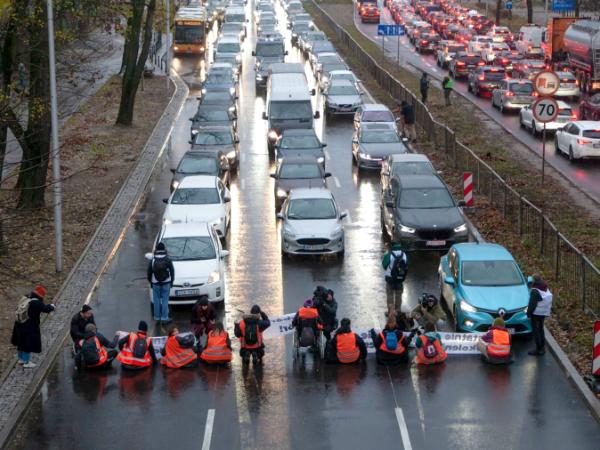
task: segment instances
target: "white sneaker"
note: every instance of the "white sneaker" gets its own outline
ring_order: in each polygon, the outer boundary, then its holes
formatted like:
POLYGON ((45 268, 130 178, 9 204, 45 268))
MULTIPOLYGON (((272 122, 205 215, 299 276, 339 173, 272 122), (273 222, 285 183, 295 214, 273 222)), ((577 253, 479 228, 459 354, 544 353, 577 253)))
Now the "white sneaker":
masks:
POLYGON ((25 363, 25 361, 19 359, 17 363, 17 364, 22 365, 26 364, 25 363))
POLYGON ((36 364, 32 362, 29 362, 25 364, 22 366, 25 368, 33 368, 37 366, 36 364))

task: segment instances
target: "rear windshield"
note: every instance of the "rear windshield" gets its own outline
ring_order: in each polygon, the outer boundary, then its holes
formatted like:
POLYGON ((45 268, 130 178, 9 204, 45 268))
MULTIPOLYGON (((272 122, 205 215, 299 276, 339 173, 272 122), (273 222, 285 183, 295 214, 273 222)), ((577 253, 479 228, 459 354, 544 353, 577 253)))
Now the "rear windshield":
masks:
POLYGON ((230 53, 236 53, 240 51, 240 44, 238 43, 219 43, 217 47, 217 52, 230 53))
POLYGON ((505 71, 486 71, 484 72, 485 76, 485 80, 493 80, 495 81, 504 79, 505 75, 505 71))
POLYGON ((559 109, 558 115, 561 116, 565 116, 569 117, 572 115, 572 111, 571 108, 561 108, 563 109, 559 109))
POLYGON ((217 164, 215 158, 205 157, 186 157, 182 159, 177 170, 177 172, 185 174, 215 174, 217 171, 217 164))
POLYGON ((465 62, 465 63, 470 65, 472 64, 476 64, 482 59, 478 56, 474 55, 472 56, 464 56, 460 57, 460 60, 465 62))
POLYGON ((233 144, 233 137, 230 131, 203 131, 195 135, 194 145, 226 145, 233 144))
POLYGON ((465 47, 461 45, 453 45, 447 47, 447 51, 450 53, 455 53, 466 50, 465 49, 465 47))
POLYGON ((586 130, 582 132, 583 137, 595 139, 600 139, 600 130, 586 130))
POLYGON ((422 162, 410 162, 394 163, 392 169, 394 175, 398 174, 403 175, 425 175, 433 173, 433 169, 430 163, 421 161, 422 162))
POLYGON ((270 43, 258 43, 255 50, 256 56, 263 57, 275 56, 279 56, 284 55, 285 50, 283 42, 274 42, 270 43))
POLYGON ((515 93, 527 95, 531 94, 533 91, 533 85, 529 83, 522 83, 524 84, 516 83, 512 83, 510 86, 510 91, 515 93))
POLYGON ((366 122, 394 122, 395 119, 393 115, 390 111, 368 111, 363 113, 361 121, 366 122))

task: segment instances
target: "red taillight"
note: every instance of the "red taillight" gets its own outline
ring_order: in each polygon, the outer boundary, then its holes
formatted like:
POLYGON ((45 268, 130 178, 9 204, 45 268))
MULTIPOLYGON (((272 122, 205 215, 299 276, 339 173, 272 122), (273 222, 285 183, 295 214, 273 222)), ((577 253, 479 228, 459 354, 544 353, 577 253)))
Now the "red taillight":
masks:
POLYGON ((465 62, 459 61, 455 64, 458 66, 465 66, 465 62))
POLYGON ((577 120, 577 114, 574 112, 573 112, 570 118, 572 119, 570 120, 577 120))
POLYGON ((582 145, 592 144, 594 142, 589 140, 583 139, 577 139, 577 144, 582 145))
POLYGON ((531 95, 535 97, 538 97, 539 95, 537 91, 533 91, 531 95))
POLYGON ((479 66, 484 66, 485 64, 485 62, 484 61, 480 61, 476 64, 479 66))
POLYGON ((485 76, 484 75, 480 75, 478 78, 479 81, 483 81, 485 80, 485 76))
POLYGON ((509 91, 507 91, 505 95, 508 97, 512 97, 516 95, 513 92, 509 91))
POLYGON ((509 60, 508 62, 508 59, 504 58, 501 60, 503 64, 508 64, 509 60))
POLYGON ((429 42, 427 40, 421 40, 421 44, 425 45, 429 42))

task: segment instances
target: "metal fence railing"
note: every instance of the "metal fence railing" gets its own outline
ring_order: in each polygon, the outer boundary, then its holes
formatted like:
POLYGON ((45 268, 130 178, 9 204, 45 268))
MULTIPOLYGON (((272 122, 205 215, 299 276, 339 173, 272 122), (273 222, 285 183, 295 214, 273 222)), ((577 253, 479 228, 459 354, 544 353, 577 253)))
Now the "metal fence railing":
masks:
POLYGON ((397 100, 405 100, 414 106, 417 125, 422 129, 435 148, 444 153, 447 160, 457 171, 471 171, 474 175, 474 188, 475 192, 486 197, 492 206, 496 208, 530 248, 536 251, 559 283, 569 295, 564 294, 565 300, 571 297, 578 302, 583 309, 596 317, 600 317, 600 270, 576 247, 564 236, 541 210, 507 184, 505 180, 469 148, 457 140, 454 132, 443 124, 436 121, 422 102, 402 83, 390 74, 317 4, 313 1, 314 5, 321 11, 322 17, 336 34, 345 50, 363 66, 379 86, 397 100))

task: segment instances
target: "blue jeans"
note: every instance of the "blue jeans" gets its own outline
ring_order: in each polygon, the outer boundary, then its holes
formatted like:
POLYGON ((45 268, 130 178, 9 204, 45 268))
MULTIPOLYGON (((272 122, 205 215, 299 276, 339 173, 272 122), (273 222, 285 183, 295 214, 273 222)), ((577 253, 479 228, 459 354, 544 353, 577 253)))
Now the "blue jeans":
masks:
POLYGON ((160 320, 164 321, 169 320, 169 308, 168 304, 171 285, 170 283, 166 283, 168 284, 158 285, 156 284, 152 285, 153 298, 154 316, 154 320, 156 321, 160 320))
POLYGON ((30 359, 30 353, 21 351, 17 351, 17 355, 19 360, 23 361, 26 363, 28 363, 30 359))

